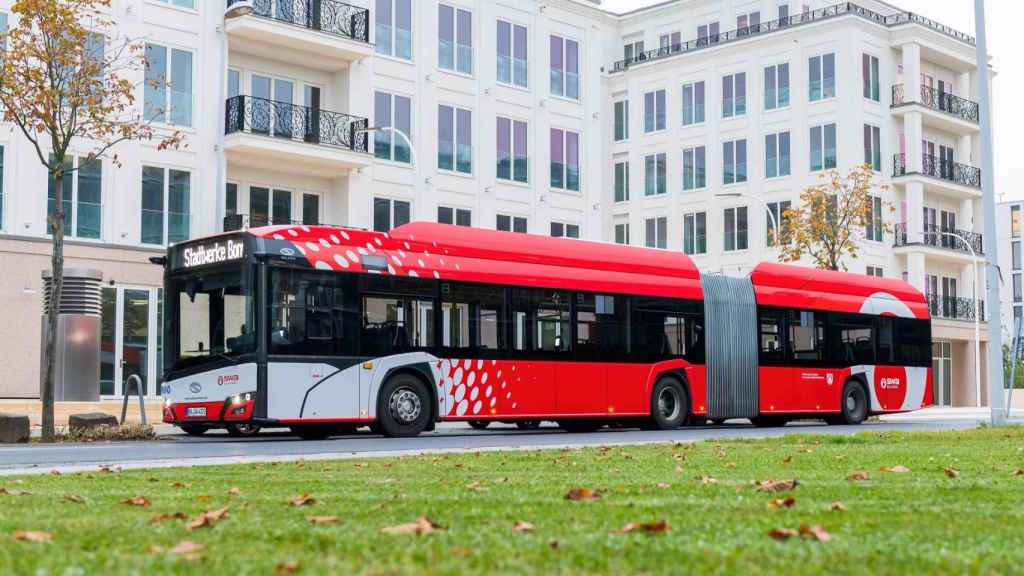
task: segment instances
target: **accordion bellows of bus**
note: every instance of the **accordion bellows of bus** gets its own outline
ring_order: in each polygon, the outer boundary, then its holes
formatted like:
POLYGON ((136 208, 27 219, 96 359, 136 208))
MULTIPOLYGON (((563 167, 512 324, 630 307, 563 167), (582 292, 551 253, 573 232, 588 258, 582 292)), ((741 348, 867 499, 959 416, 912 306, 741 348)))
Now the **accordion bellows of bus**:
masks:
POLYGON ((932 401, 930 320, 924 295, 903 281, 769 263, 761 264, 745 279, 701 273, 688 256, 678 252, 420 222, 403 225, 388 233, 322 226, 274 226, 208 237, 169 247, 165 268, 163 419, 193 433, 239 423, 288 427, 301 436, 317 439, 365 425, 388 436, 416 435, 442 421, 533 423, 548 419, 571 431, 593 430, 609 424, 666 428, 744 417, 761 426, 782 425, 793 419, 818 418, 837 424, 858 424, 871 414, 917 410, 932 401))

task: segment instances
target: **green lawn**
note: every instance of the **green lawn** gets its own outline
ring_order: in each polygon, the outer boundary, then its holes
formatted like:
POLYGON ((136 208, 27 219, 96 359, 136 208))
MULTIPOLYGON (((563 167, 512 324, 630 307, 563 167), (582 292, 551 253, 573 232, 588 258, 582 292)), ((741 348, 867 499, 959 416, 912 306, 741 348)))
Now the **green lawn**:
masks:
POLYGON ((154 470, 0 479, 0 574, 270 574, 279 573, 335 574, 514 573, 703 574, 720 573, 1007 574, 1024 572, 1024 472, 1024 428, 938 433, 867 433, 856 436, 792 436, 782 439, 577 450, 515 452, 154 470), (381 529, 412 522, 423 514, 446 528, 426 535, 381 533, 381 529), (800 537, 777 541, 768 535, 774 529, 796 529, 820 524, 833 538, 826 542, 800 537), (751 481, 798 479, 799 485, 790 492, 760 492, 751 481), (185 525, 205 511, 227 507, 227 516, 189 532, 185 525), (618 532, 626 523, 669 522, 667 533, 618 532), (591 501, 570 501, 564 497, 573 488, 601 490, 601 497, 591 501), (16 541, 15 531, 50 532, 52 542, 16 541), (288 500, 307 492, 316 503, 296 508, 288 500), (179 554, 170 551, 187 539, 203 548, 179 554), (150 523, 154 516, 181 512, 189 518, 150 523), (310 524, 309 516, 337 516, 337 524, 310 524), (771 508, 770 501, 795 496, 792 508, 771 508), (122 502, 140 495, 149 499, 150 506, 133 506, 122 502), (514 531, 517 520, 534 524, 534 531, 514 531), (867 471, 868 481, 848 480, 855 471, 867 471), (882 467, 909 467, 909 473, 882 472, 882 467), (839 500, 847 510, 829 510, 839 500))

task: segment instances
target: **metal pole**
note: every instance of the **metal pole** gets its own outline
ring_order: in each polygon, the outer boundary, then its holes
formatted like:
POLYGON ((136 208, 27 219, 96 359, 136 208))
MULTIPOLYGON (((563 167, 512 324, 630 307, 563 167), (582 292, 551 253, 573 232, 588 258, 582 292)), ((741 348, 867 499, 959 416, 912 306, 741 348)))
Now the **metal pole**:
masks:
POLYGON ((982 407, 981 399, 980 334, 980 321, 981 309, 978 298, 978 257, 975 250, 967 240, 962 236, 954 232, 944 231, 940 231, 941 235, 950 236, 964 243, 972 255, 974 270, 973 280, 972 281, 974 305, 974 325, 975 371, 976 407, 982 407))
MULTIPOLYGON (((994 165, 993 161, 991 99, 984 0, 975 0, 975 13, 977 44, 977 84, 981 133, 981 154, 985 236, 988 240, 985 252, 989 265, 986 271, 987 285, 987 301, 989 311, 1000 310, 1000 284, 998 274, 998 250, 994 182, 994 165)), ((1000 323, 990 320, 988 345, 989 399, 992 426, 1005 424, 1003 388, 1002 337, 1000 323)))
POLYGON ((718 197, 725 198, 731 197, 738 198, 748 198, 759 202, 765 209, 769 217, 770 222, 775 234, 775 238, 776 244, 781 244, 780 230, 779 227, 778 222, 773 212, 769 208, 766 202, 761 198, 748 193, 738 192, 727 192, 715 195, 718 197))

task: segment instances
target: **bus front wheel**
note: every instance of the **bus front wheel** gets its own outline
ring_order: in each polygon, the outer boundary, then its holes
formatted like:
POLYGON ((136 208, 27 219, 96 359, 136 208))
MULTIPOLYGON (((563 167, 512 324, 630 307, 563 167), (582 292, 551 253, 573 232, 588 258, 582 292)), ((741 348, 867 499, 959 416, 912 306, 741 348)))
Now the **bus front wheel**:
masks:
POLYGON ((689 413, 689 399, 685 389, 675 378, 667 377, 662 377, 656 383, 652 393, 651 419, 655 428, 664 430, 676 429, 682 426, 689 413))
POLYGON ((826 421, 830 424, 843 425, 859 425, 866 419, 868 412, 868 402, 866 390, 862 384, 856 380, 848 380, 844 386, 841 401, 841 414, 831 417, 826 421))
POLYGON ((433 415, 429 393, 423 382, 418 378, 409 374, 397 374, 386 381, 380 392, 378 410, 378 420, 381 431, 387 437, 410 437, 418 435, 426 429, 433 415))

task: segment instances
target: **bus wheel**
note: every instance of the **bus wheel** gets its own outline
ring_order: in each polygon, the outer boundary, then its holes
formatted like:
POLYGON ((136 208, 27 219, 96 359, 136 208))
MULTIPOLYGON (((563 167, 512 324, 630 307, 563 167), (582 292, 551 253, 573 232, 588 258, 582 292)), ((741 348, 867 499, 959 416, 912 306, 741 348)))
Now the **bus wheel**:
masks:
POLYGON ((521 430, 532 430, 539 429, 542 421, 536 420, 528 420, 526 421, 519 421, 515 422, 516 427, 521 430))
POLYGON ((228 435, 231 437, 250 437, 258 435, 261 429, 260 425, 251 423, 229 423, 226 428, 228 435))
POLYGON ((382 434, 391 437, 410 437, 418 435, 426 429, 432 415, 430 397, 424 383, 414 376, 407 374, 399 374, 390 378, 381 389, 378 410, 378 419, 382 434))
POLYGON ((856 380, 848 380, 844 386, 841 402, 841 415, 826 420, 830 424, 860 425, 866 418, 868 413, 868 405, 867 394, 862 384, 856 380))
POLYGON ((559 427, 568 432, 573 433, 584 433, 598 431, 604 424, 600 421, 588 419, 572 419, 570 420, 561 420, 557 422, 559 427))
POLYGON ((207 432, 208 428, 204 426, 200 425, 190 424, 183 424, 179 426, 183 432, 190 436, 199 436, 203 435, 207 432))
POLYGON ((291 432, 303 440, 324 440, 336 433, 338 427, 328 424, 296 424, 289 427, 291 432))
POLYGON ((491 421, 472 420, 467 422, 470 427, 477 430, 482 430, 486 429, 489 425, 491 421))
POLYGON ((663 430, 681 428, 689 412, 689 400, 685 389, 673 378, 663 376, 655 385, 652 395, 651 418, 655 427, 663 430))

